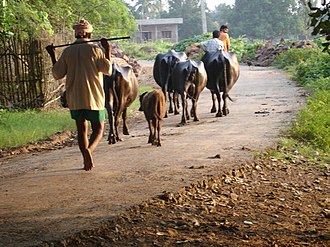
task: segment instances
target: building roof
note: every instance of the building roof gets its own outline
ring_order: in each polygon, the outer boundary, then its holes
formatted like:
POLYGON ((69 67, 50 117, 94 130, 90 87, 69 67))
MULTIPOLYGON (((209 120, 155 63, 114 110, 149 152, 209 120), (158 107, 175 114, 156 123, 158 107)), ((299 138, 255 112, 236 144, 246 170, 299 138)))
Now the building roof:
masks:
POLYGON ((159 25, 176 24, 182 24, 183 22, 183 18, 166 18, 162 19, 144 19, 136 20, 136 23, 139 25, 159 25))

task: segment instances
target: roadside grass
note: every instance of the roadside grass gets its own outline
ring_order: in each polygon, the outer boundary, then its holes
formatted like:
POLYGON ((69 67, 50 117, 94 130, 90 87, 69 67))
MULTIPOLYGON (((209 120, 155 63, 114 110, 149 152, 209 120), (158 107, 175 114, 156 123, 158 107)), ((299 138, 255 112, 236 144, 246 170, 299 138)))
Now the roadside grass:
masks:
MULTIPOLYGON (((68 109, 60 108, 61 109, 43 110, 6 110, 4 109, 0 110, 0 149, 4 149, 23 146, 29 143, 33 143, 49 137, 58 132, 67 131, 76 131, 75 123, 71 118, 68 109)), ((127 113, 130 115, 139 108, 139 96, 138 96, 129 108, 127 113)), ((141 86, 139 89, 139 95, 144 92, 154 89, 150 86, 141 86)))
POLYGON ((18 147, 41 140, 54 134, 60 132, 67 130, 75 130, 75 124, 72 120, 67 109, 60 109, 47 111, 39 110, 6 110, 2 109, 0 112, 0 149, 18 147))
POLYGON ((261 156, 269 156, 286 160, 295 160, 306 161, 318 164, 320 168, 329 168, 330 160, 330 68, 330 55, 326 53, 322 53, 320 49, 292 49, 279 55, 275 61, 274 65, 287 71, 291 78, 296 81, 298 85, 303 86, 311 96, 307 98, 307 103, 305 108, 301 109, 292 125, 285 133, 287 137, 282 139, 279 143, 277 149, 265 151, 261 156))

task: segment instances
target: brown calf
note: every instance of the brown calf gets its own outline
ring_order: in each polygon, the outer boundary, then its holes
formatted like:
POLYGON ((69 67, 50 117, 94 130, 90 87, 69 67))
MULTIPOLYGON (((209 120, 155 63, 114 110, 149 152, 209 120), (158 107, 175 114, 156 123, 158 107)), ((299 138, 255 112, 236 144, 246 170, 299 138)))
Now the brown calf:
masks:
POLYGON ((152 145, 161 146, 160 137, 160 133, 161 125, 162 121, 166 114, 166 104, 165 97, 161 89, 155 89, 154 91, 148 92, 143 93, 140 97, 140 106, 139 110, 144 112, 144 114, 148 123, 149 130, 150 132, 148 142, 152 144, 152 145))

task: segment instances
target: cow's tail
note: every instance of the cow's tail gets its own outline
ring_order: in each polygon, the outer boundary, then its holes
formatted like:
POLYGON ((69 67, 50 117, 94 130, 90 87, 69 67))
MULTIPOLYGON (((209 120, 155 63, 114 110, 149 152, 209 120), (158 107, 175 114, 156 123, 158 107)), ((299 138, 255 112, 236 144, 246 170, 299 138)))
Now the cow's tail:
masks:
POLYGON ((163 107, 160 101, 157 101, 156 108, 155 106, 155 110, 154 114, 155 112, 155 117, 159 120, 163 119, 162 118, 161 114, 162 110, 162 106, 163 107))
POLYGON ((119 74, 113 63, 112 67, 113 65, 112 72, 113 70, 111 77, 113 83, 112 84, 112 88, 114 99, 113 110, 116 111, 116 107, 117 108, 119 107, 119 103, 118 88, 119 78, 119 74))
POLYGON ((185 77, 185 82, 190 82, 191 84, 189 88, 187 93, 187 97, 193 100, 195 95, 196 85, 194 83, 195 80, 198 80, 198 73, 196 73, 195 69, 191 63, 189 63, 185 77), (194 78, 195 74, 197 74, 197 78, 194 78))

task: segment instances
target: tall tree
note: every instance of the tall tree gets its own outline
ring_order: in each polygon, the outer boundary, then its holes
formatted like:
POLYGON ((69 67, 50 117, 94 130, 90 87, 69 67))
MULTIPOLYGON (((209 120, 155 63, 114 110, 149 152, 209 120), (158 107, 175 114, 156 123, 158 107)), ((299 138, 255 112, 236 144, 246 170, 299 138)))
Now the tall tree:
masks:
POLYGON ((210 12, 209 16, 210 22, 210 24, 208 25, 216 26, 218 30, 220 26, 223 25, 228 24, 230 19, 233 14, 233 10, 231 6, 226 4, 221 4, 217 5, 214 11, 210 12))
POLYGON ((169 9, 168 13, 165 17, 176 18, 183 18, 183 24, 179 26, 179 39, 183 39, 190 38, 194 36, 202 33, 202 24, 200 10, 200 0, 169 0, 169 9))
POLYGON ((231 27, 231 32, 232 36, 246 35, 247 37, 258 38, 267 38, 265 39, 273 38, 278 36, 305 35, 307 34, 306 24, 307 16, 307 11, 306 6, 303 5, 302 1, 290 0, 280 0, 276 1, 266 0, 236 0, 235 3, 232 14, 229 18, 228 22, 231 27))

